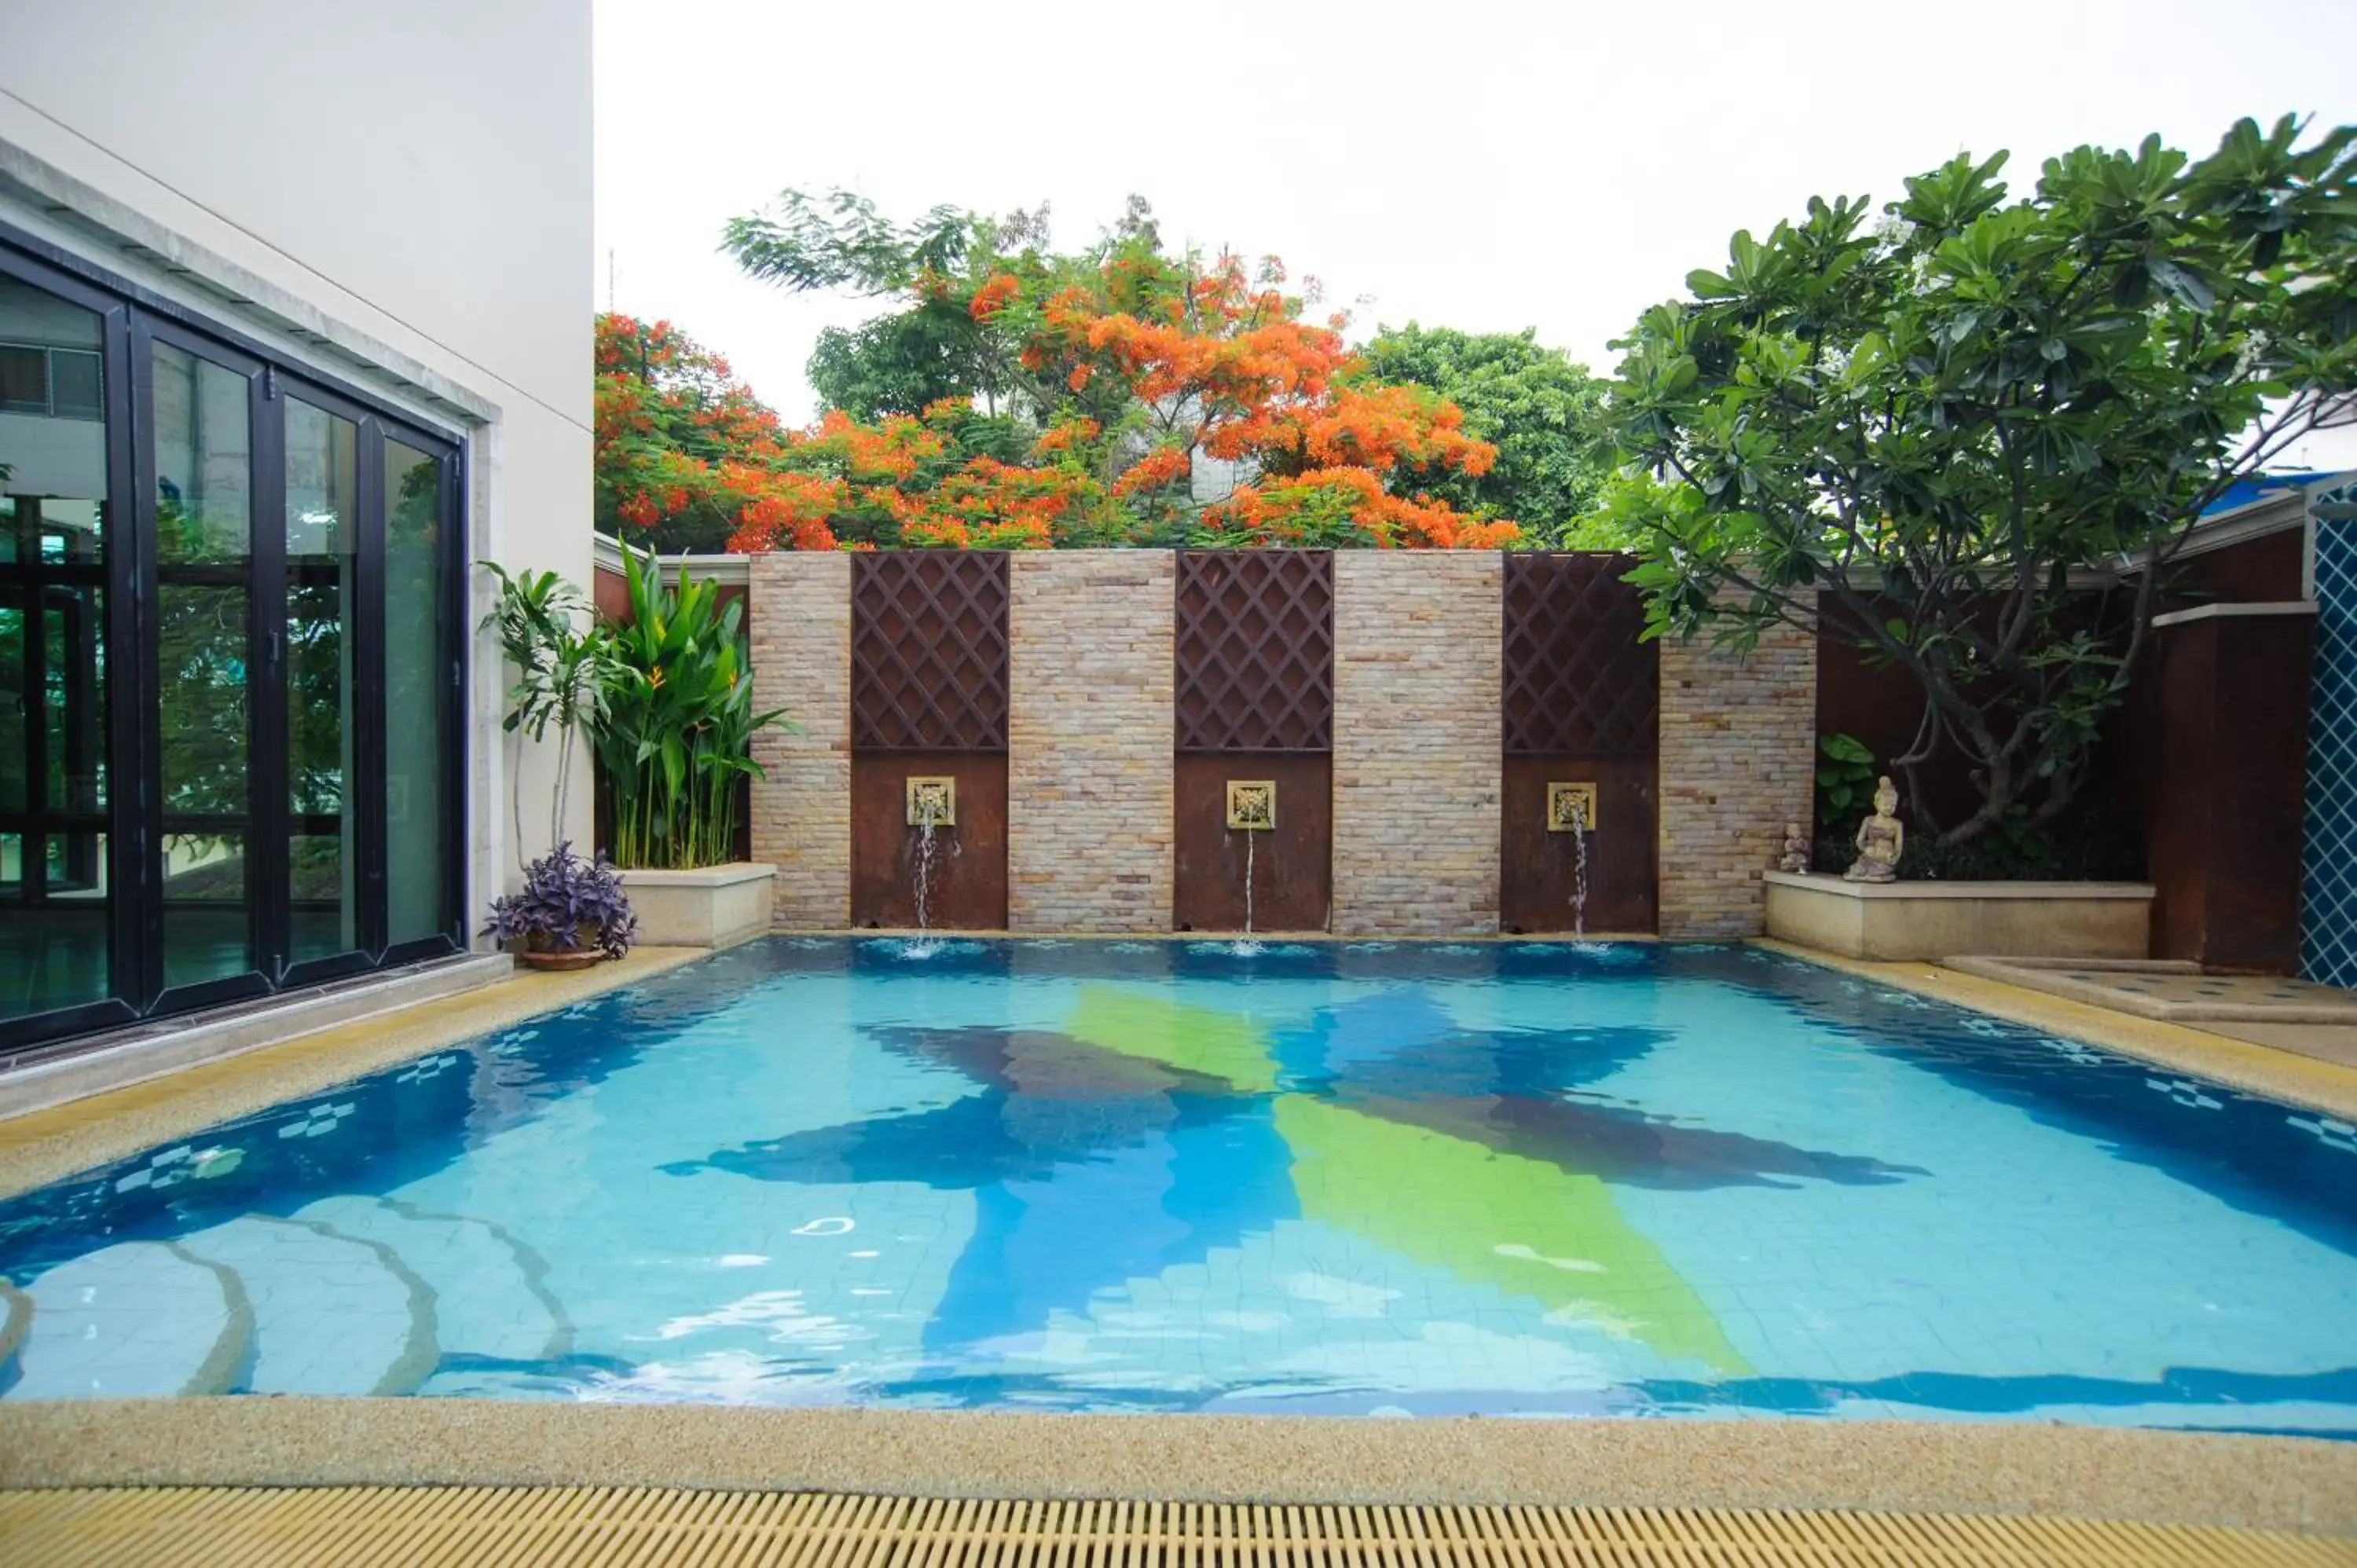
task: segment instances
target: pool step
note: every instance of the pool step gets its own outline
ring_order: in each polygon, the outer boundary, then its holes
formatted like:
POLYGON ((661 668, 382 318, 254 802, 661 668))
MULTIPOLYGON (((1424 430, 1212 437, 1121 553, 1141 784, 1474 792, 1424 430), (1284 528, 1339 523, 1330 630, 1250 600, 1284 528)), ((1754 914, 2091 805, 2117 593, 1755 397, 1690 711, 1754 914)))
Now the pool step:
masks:
POLYGON ((436 1298, 436 1341, 441 1353, 516 1361, 540 1361, 566 1355, 572 1348, 572 1326, 543 1282, 547 1268, 535 1253, 493 1224, 468 1217, 430 1213, 396 1199, 339 1195, 296 1209, 294 1219, 327 1226, 342 1236, 383 1247, 427 1285, 436 1298))
POLYGON ((255 1352, 243 1388, 256 1393, 366 1395, 409 1392, 431 1371, 436 1357, 435 1292, 383 1245, 345 1235, 317 1222, 250 1215, 187 1237, 178 1245, 189 1255, 233 1272, 251 1302, 255 1352))
POLYGON ((6 1391, 12 1400, 221 1393, 235 1385, 251 1348, 253 1319, 236 1276, 174 1245, 140 1241, 114 1244, 57 1266, 39 1276, 22 1294, 32 1310, 18 1314, 17 1380, 6 1391))
POLYGON ((0 1299, 0 1376, 13 1361, 17 1372, 7 1399, 217 1393, 397 1394, 419 1390, 447 1355, 515 1365, 546 1362, 572 1352, 573 1326, 544 1283, 545 1262, 497 1225, 469 1217, 430 1213, 397 1199, 340 1195, 310 1203, 288 1217, 251 1214, 170 1242, 121 1242, 57 1266, 0 1299))

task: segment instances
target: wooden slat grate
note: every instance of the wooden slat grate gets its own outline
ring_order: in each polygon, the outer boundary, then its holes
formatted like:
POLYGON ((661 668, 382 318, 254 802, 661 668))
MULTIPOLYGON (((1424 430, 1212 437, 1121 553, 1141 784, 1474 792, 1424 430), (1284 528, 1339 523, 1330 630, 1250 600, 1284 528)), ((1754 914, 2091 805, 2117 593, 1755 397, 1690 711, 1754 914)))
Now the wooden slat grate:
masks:
POLYGON ((1903 1565, 2262 1568, 2357 1564, 2357 1541, 2277 1532, 2054 1519, 1828 1511, 1483 1506, 1290 1506, 955 1498, 613 1487, 419 1487, 62 1489, 0 1493, 0 1558, 14 1568, 161 1563, 513 1565, 601 1563, 694 1563, 708 1568, 759 1563, 791 1568, 1555 1568, 1715 1564, 1724 1568, 1894 1568, 1903 1565))
POLYGON ((1008 569, 1006 553, 914 550, 859 553, 853 558, 852 742, 856 750, 1005 751, 1009 711, 1008 569))
POLYGON ((1179 552, 1176 588, 1175 686, 1176 747, 1181 753, 1330 751, 1333 703, 1333 569, 1330 551, 1232 550, 1179 552))
POLYGON ((1623 555, 1519 553, 1506 555, 1503 590, 1501 694, 1504 749, 1508 755, 1652 755, 1656 746, 1658 699, 1658 645, 1640 640, 1645 619, 1640 594, 1621 579, 1637 563, 1623 555))

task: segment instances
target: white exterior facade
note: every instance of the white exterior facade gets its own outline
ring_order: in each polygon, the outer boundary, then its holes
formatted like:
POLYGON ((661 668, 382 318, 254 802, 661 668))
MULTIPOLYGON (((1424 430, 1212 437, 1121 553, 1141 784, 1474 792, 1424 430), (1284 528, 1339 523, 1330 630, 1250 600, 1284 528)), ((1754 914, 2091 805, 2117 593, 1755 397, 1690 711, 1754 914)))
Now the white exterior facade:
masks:
MULTIPOLYGON (((361 391, 463 446, 468 557, 591 580, 592 12, 588 0, 405 0, 389 6, 267 0, 0 0, 0 221, 361 391)), ((471 924, 525 858, 546 849, 553 757, 518 755, 498 728, 506 682, 494 641, 476 631, 468 642, 466 745, 466 905, 471 924)), ((468 628, 492 602, 488 575, 468 566, 468 628)), ((586 844, 591 813, 586 788, 575 792, 565 832, 586 844)))

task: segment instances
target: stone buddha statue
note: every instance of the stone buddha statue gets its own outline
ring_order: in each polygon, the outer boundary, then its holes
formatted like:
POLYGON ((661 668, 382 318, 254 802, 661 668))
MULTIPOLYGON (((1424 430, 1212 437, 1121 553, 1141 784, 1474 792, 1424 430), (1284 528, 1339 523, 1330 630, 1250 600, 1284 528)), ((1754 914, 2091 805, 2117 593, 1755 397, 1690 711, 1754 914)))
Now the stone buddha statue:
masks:
POLYGON ((1900 797, 1889 776, 1879 777, 1874 796, 1874 811, 1860 825, 1855 842, 1860 855, 1844 875, 1845 881, 1867 883, 1888 883, 1895 881, 1904 844, 1904 827, 1895 815, 1900 797))

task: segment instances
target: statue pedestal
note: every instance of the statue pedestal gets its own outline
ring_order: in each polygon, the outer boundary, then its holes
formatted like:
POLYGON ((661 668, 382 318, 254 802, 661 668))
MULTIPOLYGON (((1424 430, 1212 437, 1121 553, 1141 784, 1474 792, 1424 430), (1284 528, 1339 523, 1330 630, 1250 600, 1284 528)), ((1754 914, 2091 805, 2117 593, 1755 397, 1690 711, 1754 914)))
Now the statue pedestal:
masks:
POLYGON ((2151 885, 2121 883, 1901 881, 1883 884, 1845 882, 1837 874, 1765 873, 1767 935, 1846 957, 1881 961, 1939 960, 1953 954, 2142 959, 2147 953, 2154 888, 2151 885))

